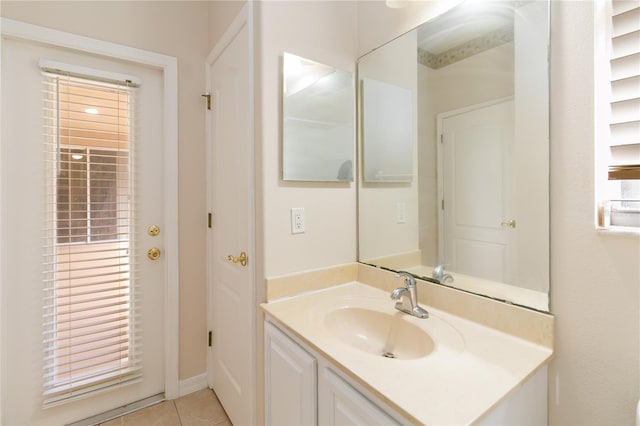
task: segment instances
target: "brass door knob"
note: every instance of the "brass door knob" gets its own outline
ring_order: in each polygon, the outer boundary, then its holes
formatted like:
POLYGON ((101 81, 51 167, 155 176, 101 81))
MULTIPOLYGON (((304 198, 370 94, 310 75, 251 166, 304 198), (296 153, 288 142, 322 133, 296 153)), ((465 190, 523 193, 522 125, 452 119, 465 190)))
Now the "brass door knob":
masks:
POLYGON ((231 254, 227 256, 227 260, 234 263, 239 263, 243 266, 247 266, 247 259, 248 261, 247 255, 243 250, 238 258, 232 255, 231 254))
POLYGON ((147 255, 150 260, 156 260, 160 257, 161 253, 161 251, 160 249, 156 247, 153 247, 148 250, 147 255))
POLYGON ((507 221, 501 222, 501 226, 506 226, 510 228, 515 228, 516 226, 516 221, 514 220, 509 220, 507 221))

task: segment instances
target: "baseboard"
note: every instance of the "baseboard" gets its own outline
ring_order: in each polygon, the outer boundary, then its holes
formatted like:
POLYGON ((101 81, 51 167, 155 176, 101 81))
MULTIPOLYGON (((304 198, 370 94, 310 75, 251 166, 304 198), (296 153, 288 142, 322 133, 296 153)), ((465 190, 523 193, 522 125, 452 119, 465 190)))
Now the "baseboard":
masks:
POLYGON ((183 396, 202 389, 207 388, 208 385, 207 380, 207 376, 206 371, 205 373, 182 380, 179 381, 179 396, 183 396))

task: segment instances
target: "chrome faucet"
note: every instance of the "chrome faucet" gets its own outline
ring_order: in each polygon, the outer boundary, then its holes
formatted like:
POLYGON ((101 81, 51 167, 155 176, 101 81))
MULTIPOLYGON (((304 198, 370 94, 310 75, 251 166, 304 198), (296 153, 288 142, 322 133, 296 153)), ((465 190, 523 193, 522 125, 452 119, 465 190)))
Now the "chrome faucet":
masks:
POLYGON ((406 272, 400 272, 395 276, 404 278, 405 286, 394 289, 391 294, 391 299, 397 301, 394 308, 406 313, 423 319, 428 318, 429 315, 427 311, 418 305, 417 296, 417 290, 415 278, 410 274, 406 272))
POLYGON ((452 275, 444 272, 444 269, 446 265, 442 264, 438 264, 433 270, 432 274, 432 278, 436 279, 437 280, 441 283, 449 283, 454 281, 454 279, 452 275))

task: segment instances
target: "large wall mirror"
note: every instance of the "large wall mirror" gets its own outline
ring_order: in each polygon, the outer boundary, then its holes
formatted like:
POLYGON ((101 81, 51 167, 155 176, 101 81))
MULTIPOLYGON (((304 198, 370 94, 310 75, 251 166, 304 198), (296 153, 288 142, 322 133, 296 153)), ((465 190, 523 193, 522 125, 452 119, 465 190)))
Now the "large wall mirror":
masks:
MULTIPOLYGON (((359 261, 395 270, 403 270, 425 279, 542 311, 549 311, 549 100, 548 95, 549 3, 544 1, 466 1, 398 38, 361 57, 358 62, 360 179, 358 188, 359 216, 359 261), (366 86, 372 80, 411 93, 403 122, 408 126, 397 138, 389 137, 387 151, 393 151, 395 141, 410 138, 411 163, 403 172, 412 175, 401 180, 374 181, 362 175, 368 168, 367 109, 372 100, 367 98, 366 86)), ((389 103, 384 95, 378 95, 377 104, 389 103)), ((378 119, 377 126, 385 126, 384 117, 378 119)))

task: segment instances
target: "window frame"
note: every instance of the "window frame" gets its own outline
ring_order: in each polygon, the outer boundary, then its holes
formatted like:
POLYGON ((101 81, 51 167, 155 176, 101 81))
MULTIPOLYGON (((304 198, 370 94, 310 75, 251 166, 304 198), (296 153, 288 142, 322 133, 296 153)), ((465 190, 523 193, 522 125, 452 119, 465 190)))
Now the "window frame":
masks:
POLYGON ((595 196, 595 226, 597 230, 618 233, 640 235, 640 193, 638 198, 623 198, 622 193, 625 182, 636 182, 640 188, 640 180, 609 180, 609 167, 611 163, 611 154, 610 149, 611 135, 609 127, 611 120, 611 77, 610 64, 612 29, 612 0, 599 1, 594 3, 594 130, 595 142, 594 146, 595 196), (611 223, 613 218, 616 223, 622 216, 632 214, 631 220, 636 223, 632 225, 616 225, 611 223), (620 204, 634 203, 635 207, 625 207, 620 204))

